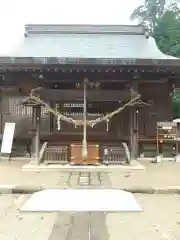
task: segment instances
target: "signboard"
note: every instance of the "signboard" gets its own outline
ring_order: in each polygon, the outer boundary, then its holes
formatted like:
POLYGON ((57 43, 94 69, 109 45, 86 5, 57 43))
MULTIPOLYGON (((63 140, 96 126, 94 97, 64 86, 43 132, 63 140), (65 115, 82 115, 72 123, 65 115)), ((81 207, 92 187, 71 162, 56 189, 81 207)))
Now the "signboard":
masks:
POLYGON ((12 145, 14 136, 15 127, 15 123, 11 123, 7 122, 5 124, 3 136, 1 149, 1 153, 8 153, 10 154, 12 149, 12 145))
POLYGON ((162 129, 165 130, 172 130, 172 126, 163 126, 162 129))

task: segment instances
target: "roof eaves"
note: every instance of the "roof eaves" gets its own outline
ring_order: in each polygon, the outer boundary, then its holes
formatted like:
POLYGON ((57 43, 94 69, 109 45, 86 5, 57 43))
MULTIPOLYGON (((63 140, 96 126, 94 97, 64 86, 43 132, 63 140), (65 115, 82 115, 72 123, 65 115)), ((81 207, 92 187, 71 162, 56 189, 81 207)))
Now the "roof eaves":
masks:
POLYGON ((82 25, 77 25, 73 24, 67 25, 59 25, 33 24, 29 24, 25 26, 25 33, 26 35, 33 34, 60 34, 65 33, 65 34, 69 33, 80 34, 112 34, 121 34, 144 35, 145 30, 142 26, 138 25, 82 25))
POLYGON ((120 58, 116 59, 108 58, 56 58, 36 57, 0 57, 0 68, 13 67, 20 66, 23 68, 25 67, 30 68, 33 66, 53 66, 74 65, 87 65, 91 66, 95 65, 114 66, 151 66, 156 67, 160 66, 165 67, 178 67, 179 69, 180 63, 180 59, 132 59, 124 59, 120 58))

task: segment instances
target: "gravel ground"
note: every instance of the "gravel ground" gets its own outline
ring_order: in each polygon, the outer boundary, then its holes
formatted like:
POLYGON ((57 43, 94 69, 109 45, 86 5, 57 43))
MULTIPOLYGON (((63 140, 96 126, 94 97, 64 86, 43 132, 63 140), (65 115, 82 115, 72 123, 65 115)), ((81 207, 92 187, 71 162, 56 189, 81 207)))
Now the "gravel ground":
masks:
MULTIPOLYGON (((159 164, 153 164, 147 161, 141 161, 141 165, 142 164, 146 166, 146 170, 131 170, 115 169, 109 172, 110 183, 112 183, 110 187, 117 188, 136 187, 140 186, 151 187, 159 187, 176 186, 180 186, 180 180, 179 176, 180 170, 180 163, 168 162, 162 162, 159 164)), ((1 162, 0 165, 0 184, 8 184, 34 186, 39 186, 43 184, 45 187, 50 188, 60 186, 64 188, 67 184, 69 176, 70 175, 71 181, 70 185, 73 186, 77 185, 77 173, 73 171, 74 172, 69 173, 69 175, 67 171, 47 172, 22 172, 20 167, 24 164, 20 162, 5 163, 1 162)), ((98 185, 95 187, 99 187, 98 180, 102 180, 96 177, 92 177, 92 182, 95 181, 92 185, 98 185)), ((102 179, 105 174, 101 170, 102 179)), ((93 175, 95 171, 94 170, 90 173, 93 175)), ((76 172, 83 172, 77 169, 76 172)))
POLYGON ((22 203, 23 201, 21 200, 25 200, 29 197, 28 195, 24 196, 14 195, 0 195, 0 240, 48 240, 51 233, 52 228, 56 218, 56 213, 45 214, 39 213, 20 213, 18 209, 22 203))
POLYGON ((141 161, 141 165, 142 164, 147 167, 146 168, 145 170, 134 170, 128 171, 130 170, 122 171, 114 171, 110 173, 109 174, 110 179, 113 188, 122 188, 141 187, 161 187, 176 186, 180 186, 180 180, 179 176, 180 172, 180 163, 168 162, 162 162, 158 164, 154 164, 149 162, 150 161, 141 161))
MULTIPOLYGON (((109 238, 111 240, 117 240, 121 239, 132 240, 153 240, 151 239, 160 240, 180 240, 180 195, 151 195, 135 194, 135 198, 144 210, 143 212, 137 213, 105 213, 106 222, 109 238)), ((24 196, 14 195, 0 195, 0 240, 26 240, 30 239, 37 240, 43 240, 60 239, 58 238, 52 238, 52 233, 59 214, 55 213, 43 214, 45 213, 20 213, 18 209, 23 202, 25 200, 29 197, 28 195, 24 196)), ((62 213, 61 218, 62 226, 58 225, 59 231, 58 229, 57 236, 64 233, 64 226, 68 227, 66 221, 67 214, 62 213), (63 215, 66 218, 63 220, 63 215)), ((101 227, 97 222, 96 224, 96 228, 101 227)), ((72 230, 75 229, 76 226, 72 226, 72 230)), ((85 239, 79 238, 77 240, 83 240, 85 239)), ((99 237, 95 240, 101 240, 99 237)), ((69 238, 73 240, 77 238, 69 238)))
POLYGON ((134 196, 144 211, 140 213, 120 213, 108 214, 106 221, 108 228, 109 235, 111 240, 117 240, 121 239, 132 240, 138 239, 139 240, 153 240, 151 239, 160 240, 179 240, 180 238, 180 195, 151 195, 135 194, 134 196))
MULTIPOLYGON (((98 173, 66 172, 31 173, 21 172, 19 166, 15 164, 4 164, 0 165, 1 174, 0 179, 0 184, 16 184, 39 185, 43 183, 46 186, 53 186, 67 188, 115 188, 141 186, 158 186, 162 187, 166 186, 180 186, 179 174, 180 170, 180 164, 169 163, 153 164, 142 162, 147 166, 147 170, 135 171, 121 171, 117 170, 108 174, 102 172, 98 173)), ((151 195, 135 194, 134 196, 144 211, 140 213, 105 213, 105 216, 100 215, 95 217, 92 223, 99 229, 107 229, 110 240, 117 240, 122 239, 131 240, 149 240, 153 239, 158 240, 180 240, 180 195, 151 195), (96 221, 100 221, 104 224, 99 225, 96 221), (107 228, 105 227, 106 222, 107 228)), ((20 213, 18 209, 22 203, 22 201, 27 199, 29 195, 0 195, 0 240, 26 240, 30 239, 37 240, 55 240, 54 235, 58 240, 57 236, 61 235, 62 227, 58 224, 61 220, 63 224, 63 214, 60 216, 56 213, 43 214, 39 213, 20 213), (52 235, 53 229, 56 229, 57 234, 52 235)), ((79 228, 77 224, 72 227, 73 236, 77 235, 75 230, 79 228)), ((88 219, 86 215, 82 215, 81 219, 83 222, 88 219)), ((94 233, 99 234, 94 227, 94 233)), ((92 240, 101 240, 98 238, 92 240)), ((69 230, 69 222, 67 227, 69 230)), ((68 240, 74 240, 72 238, 68 240)))

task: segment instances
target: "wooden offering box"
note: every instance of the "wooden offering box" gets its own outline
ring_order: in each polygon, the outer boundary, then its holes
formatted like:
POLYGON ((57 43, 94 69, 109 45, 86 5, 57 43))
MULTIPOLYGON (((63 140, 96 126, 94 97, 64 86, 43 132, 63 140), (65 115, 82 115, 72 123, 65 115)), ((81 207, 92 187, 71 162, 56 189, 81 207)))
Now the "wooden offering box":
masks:
POLYGON ((88 157, 85 159, 82 158, 82 144, 72 144, 71 147, 71 158, 70 163, 73 164, 91 165, 95 165, 99 164, 99 145, 93 144, 88 144, 87 148, 88 152, 88 157))

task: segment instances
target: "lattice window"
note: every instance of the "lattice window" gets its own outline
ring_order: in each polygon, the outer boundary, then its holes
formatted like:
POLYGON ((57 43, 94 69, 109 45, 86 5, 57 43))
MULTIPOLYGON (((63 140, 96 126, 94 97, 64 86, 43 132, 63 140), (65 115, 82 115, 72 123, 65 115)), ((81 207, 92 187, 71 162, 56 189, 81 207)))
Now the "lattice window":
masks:
POLYGON ((47 108, 43 107, 41 107, 41 116, 47 116, 49 113, 47 108))
MULTIPOLYGON (((82 116, 83 119, 83 113, 84 115, 83 110, 84 104, 82 103, 65 103, 62 105, 64 110, 63 109, 63 114, 66 116, 71 117, 82 116)), ((100 117, 105 114, 103 114, 100 112, 96 111, 92 111, 93 107, 94 106, 90 103, 88 103, 87 106, 87 117, 100 117), (88 111, 91 110, 90 112, 88 111)), ((59 110, 60 106, 59 104, 56 104, 56 108, 59 110)))
POLYGON ((17 117, 32 116, 32 108, 27 106, 24 106, 21 104, 23 99, 25 98, 22 97, 12 97, 8 99, 8 115, 16 116, 17 117))
MULTIPOLYGON (((7 114, 12 116, 21 117, 31 117, 32 115, 32 111, 33 111, 31 106, 24 106, 21 104, 24 97, 12 97, 4 99, 3 104, 3 110, 4 114, 7 114)), ((41 107, 41 114, 42 116, 46 116, 48 115, 48 111, 47 108, 43 107, 41 107)))
POLYGON ((81 104, 73 103, 66 103, 62 105, 64 106, 62 107, 68 108, 66 107, 71 108, 83 108, 84 104, 82 103, 83 104, 79 103, 81 104))

